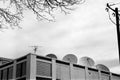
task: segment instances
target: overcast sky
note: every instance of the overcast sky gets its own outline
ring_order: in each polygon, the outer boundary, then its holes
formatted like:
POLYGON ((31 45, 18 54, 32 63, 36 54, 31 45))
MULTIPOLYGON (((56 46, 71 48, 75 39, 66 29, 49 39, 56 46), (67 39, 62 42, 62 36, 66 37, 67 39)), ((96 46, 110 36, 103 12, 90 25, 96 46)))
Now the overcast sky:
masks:
POLYGON ((30 53, 28 52, 33 52, 31 46, 37 45, 40 46, 37 52, 37 54, 41 55, 45 55, 49 53, 53 53, 57 55, 58 59, 62 59, 66 54, 75 54, 78 58, 78 59, 84 56, 86 56, 90 57, 94 60, 96 64, 100 63, 105 65, 109 67, 111 71, 116 73, 120 73, 120 67, 118 59, 118 49, 117 45, 116 26, 109 20, 107 12, 105 11, 106 5, 106 3, 111 2, 120 1, 118 0, 85 0, 87 1, 83 4, 79 6, 73 11, 71 11, 71 14, 66 15, 63 13, 57 12, 57 14, 55 14, 56 21, 54 22, 43 21, 39 22, 35 19, 35 15, 27 11, 24 13, 25 17, 21 23, 21 27, 24 29, 18 29, 12 30, 10 29, 3 32, 0 32, 0 55, 1 57, 12 58, 16 58, 24 55, 30 53))

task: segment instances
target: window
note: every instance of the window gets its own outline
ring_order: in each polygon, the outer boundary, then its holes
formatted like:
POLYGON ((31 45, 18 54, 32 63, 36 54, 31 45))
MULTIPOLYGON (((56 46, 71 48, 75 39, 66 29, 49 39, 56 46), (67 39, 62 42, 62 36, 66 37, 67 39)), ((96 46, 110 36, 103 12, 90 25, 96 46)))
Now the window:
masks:
POLYGON ((26 75, 26 62, 22 62, 22 63, 17 64, 16 71, 16 77, 21 77, 26 75))
POLYGON ((10 68, 7 68, 3 70, 0 71, 0 80, 9 80, 13 78, 13 67, 8 67, 10 68))
POLYGON ((2 75, 3 73, 2 77, 2 80, 7 80, 7 69, 4 69, 2 75))
POLYGON ((46 76, 50 76, 51 78, 52 74, 52 65, 53 64, 40 61, 37 61, 37 75, 46 76))
POLYGON ((19 80, 26 80, 26 78, 19 78, 21 79, 16 79, 19 80))
POLYGON ((8 80, 13 78, 13 67, 9 67, 11 68, 8 68, 8 80))
POLYGON ((101 75, 101 80, 110 80, 110 75, 102 72, 101 75))
POLYGON ((17 64, 16 76, 17 77, 21 77, 21 64, 17 64))
POLYGON ((0 73, 0 80, 1 80, 2 72, 1 70, 0 73))
POLYGON ((51 80, 53 79, 45 78, 37 77, 36 80, 51 80))

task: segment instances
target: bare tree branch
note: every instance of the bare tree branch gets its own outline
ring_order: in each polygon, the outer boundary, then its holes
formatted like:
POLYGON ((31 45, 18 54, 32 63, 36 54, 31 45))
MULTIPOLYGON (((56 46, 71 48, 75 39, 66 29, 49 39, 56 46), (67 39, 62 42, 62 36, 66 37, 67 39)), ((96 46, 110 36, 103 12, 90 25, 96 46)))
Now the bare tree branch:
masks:
POLYGON ((35 17, 39 20, 43 20, 54 21, 54 15, 52 14, 54 10, 55 9, 59 9, 66 14, 68 14, 70 10, 74 10, 74 8, 71 8, 75 6, 73 5, 78 5, 83 3, 85 0, 0 0, 0 1, 4 1, 2 2, 5 3, 9 2, 8 7, 5 8, 1 8, 0 6, 0 29, 1 29, 3 24, 9 27, 10 26, 12 28, 19 27, 20 29, 19 24, 20 22, 23 18, 23 11, 27 9, 32 11, 37 17, 35 17), (52 17, 50 18, 47 17, 52 17))
MULTIPOLYGON (((115 8, 113 8, 114 6, 119 5, 120 5, 120 2, 116 3, 107 3, 107 8, 106 9, 108 13, 110 21, 114 24, 116 25, 116 21, 113 20, 113 16, 114 18, 116 14, 115 13, 115 8), (113 14, 110 14, 111 13, 113 14)), ((120 9, 118 15, 120 18, 120 9)), ((119 21, 120 21, 120 20, 119 19, 119 21)), ((120 24, 119 23, 119 25, 120 25, 120 24)))

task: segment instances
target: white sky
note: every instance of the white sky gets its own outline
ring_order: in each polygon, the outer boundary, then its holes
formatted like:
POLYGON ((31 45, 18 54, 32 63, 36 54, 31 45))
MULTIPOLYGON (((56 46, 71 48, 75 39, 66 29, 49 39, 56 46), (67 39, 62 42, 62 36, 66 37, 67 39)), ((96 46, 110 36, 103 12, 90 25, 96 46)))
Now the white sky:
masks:
POLYGON ((116 73, 120 73, 120 65, 118 61, 117 41, 116 30, 116 26, 108 19, 108 15, 106 11, 105 12, 106 4, 106 3, 111 2, 120 1, 118 0, 86 0, 86 2, 78 7, 76 10, 72 11, 71 10, 71 14, 65 15, 62 13, 58 12, 58 14, 55 14, 56 20, 56 22, 49 22, 45 21, 39 22, 35 19, 35 15, 27 11, 26 11, 24 20, 21 23, 21 27, 23 27, 23 29, 10 30, 10 29, 3 32, 0 32, 0 55, 1 57, 12 58, 16 58, 32 52, 32 48, 30 46, 36 45, 41 46, 38 51, 37 54, 43 55, 43 56, 49 53, 53 53, 57 55, 60 60, 61 58, 67 54, 74 54, 79 58, 84 56, 88 56, 92 58, 93 58, 96 63, 96 64, 101 63, 109 67, 111 71, 116 73))

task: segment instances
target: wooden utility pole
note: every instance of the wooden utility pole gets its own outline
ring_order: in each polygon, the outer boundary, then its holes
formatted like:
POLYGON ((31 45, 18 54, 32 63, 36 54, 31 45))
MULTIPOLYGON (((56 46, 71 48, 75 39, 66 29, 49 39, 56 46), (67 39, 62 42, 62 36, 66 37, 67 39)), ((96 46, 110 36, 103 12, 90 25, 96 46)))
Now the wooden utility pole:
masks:
POLYGON ((119 63, 120 61, 120 33, 119 28, 120 30, 119 25, 120 25, 119 22, 119 17, 118 8, 115 8, 116 21, 116 25, 117 33, 118 47, 119 59, 119 63))
POLYGON ((118 8, 113 9, 113 7, 112 9, 108 3, 107 4, 108 9, 112 10, 115 14, 116 22, 116 29, 117 31, 116 30, 117 34, 118 47, 118 51, 119 59, 119 64, 120 62, 120 37, 119 24, 120 26, 119 19, 120 21, 119 16, 119 12, 118 8))

